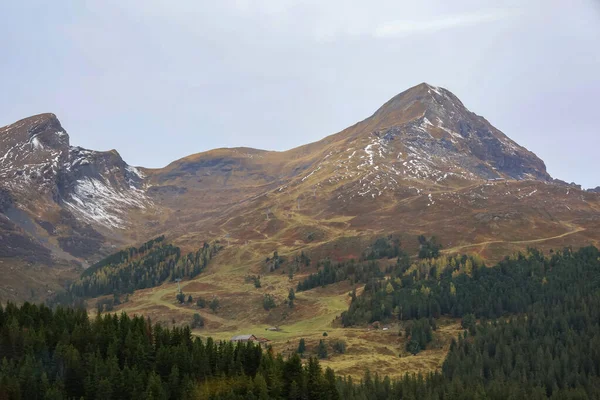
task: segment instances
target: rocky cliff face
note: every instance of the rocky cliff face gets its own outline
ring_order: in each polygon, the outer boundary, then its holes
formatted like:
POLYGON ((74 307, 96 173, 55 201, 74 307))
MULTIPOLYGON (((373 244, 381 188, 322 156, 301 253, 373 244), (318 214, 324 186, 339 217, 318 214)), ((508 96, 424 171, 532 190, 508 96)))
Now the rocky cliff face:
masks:
POLYGON ((376 112, 373 117, 406 114, 405 123, 395 124, 379 133, 389 140, 398 139, 405 141, 406 145, 422 149, 431 149, 430 153, 437 156, 440 161, 445 157, 474 175, 486 179, 504 178, 550 180, 544 162, 528 150, 520 146, 490 124, 487 120, 469 111, 457 97, 448 90, 423 83, 400 94, 392 99, 376 112))
POLYGON ((69 137, 54 114, 43 114, 19 121, 0 130, 0 185, 13 196, 23 200, 18 203, 19 208, 36 207, 42 209, 57 205, 63 207, 86 222, 110 228, 125 228, 125 218, 120 217, 131 208, 143 208, 150 203, 143 192, 143 174, 140 170, 125 163, 116 151, 101 152, 70 146, 69 137), (50 203, 44 196, 51 197, 50 203))
POLYGON ((126 164, 116 151, 99 152, 71 146, 68 135, 54 114, 42 114, 19 121, 0 130, 0 212, 6 240, 10 239, 10 246, 0 256, 38 255, 33 261, 48 263, 53 260, 84 263, 100 256, 107 245, 119 243, 119 239, 106 241, 107 232, 114 234, 128 227, 129 213, 133 210, 148 207, 151 203, 143 192, 143 172, 126 164))

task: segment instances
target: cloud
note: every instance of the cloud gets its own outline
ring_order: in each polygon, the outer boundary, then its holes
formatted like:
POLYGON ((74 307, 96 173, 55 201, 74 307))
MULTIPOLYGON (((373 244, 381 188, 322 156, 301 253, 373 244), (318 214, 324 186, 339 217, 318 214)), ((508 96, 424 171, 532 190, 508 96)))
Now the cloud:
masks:
POLYGON ((415 34, 422 34, 433 33, 448 29, 472 26, 489 22, 493 22, 520 15, 517 10, 490 10, 481 12, 441 16, 436 18, 430 18, 426 20, 400 20, 384 23, 377 26, 372 35, 379 38, 403 36, 415 34))

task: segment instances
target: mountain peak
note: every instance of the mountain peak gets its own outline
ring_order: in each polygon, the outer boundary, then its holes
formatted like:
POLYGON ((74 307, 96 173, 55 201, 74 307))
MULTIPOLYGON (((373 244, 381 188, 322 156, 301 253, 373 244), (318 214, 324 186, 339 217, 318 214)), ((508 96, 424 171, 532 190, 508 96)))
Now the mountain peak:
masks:
POLYGON ((45 113, 23 119, 0 129, 0 188, 8 190, 19 198, 30 198, 33 205, 41 199, 51 199, 42 208, 54 203, 59 204, 86 221, 111 228, 124 226, 122 214, 131 208, 143 208, 147 203, 145 195, 141 192, 143 173, 139 170, 126 164, 116 150, 96 151, 70 146, 69 137, 55 114, 45 113))
POLYGON ((388 106, 412 102, 413 101, 430 101, 434 99, 440 100, 444 98, 452 97, 452 100, 458 100, 458 98, 448 90, 444 88, 432 85, 428 83, 424 82, 403 91, 393 97, 380 108, 390 107, 388 106))
POLYGON ((54 113, 41 113, 39 114, 33 115, 19 120, 11 124, 4 127, 3 130, 12 129, 23 126, 32 126, 46 123, 51 122, 60 124, 60 123, 57 117, 54 113))
POLYGON ((416 120, 425 116, 427 112, 439 113, 440 110, 445 110, 449 113, 456 113, 460 111, 466 111, 465 107, 456 96, 446 89, 423 82, 400 93, 392 98, 384 104, 375 112, 371 118, 376 120, 377 124, 381 127, 387 127, 406 124, 411 121, 416 120))
POLYGON ((379 153, 394 155, 393 159, 388 160, 389 167, 402 172, 401 175, 418 179, 428 178, 441 183, 440 177, 455 176, 466 180, 481 179, 532 179, 546 181, 551 179, 546 170, 545 164, 536 155, 519 145, 493 126, 485 119, 468 110, 462 102, 449 90, 423 82, 400 93, 389 100, 371 116, 345 133, 343 137, 363 142, 373 167, 379 153), (380 149, 377 154, 370 154, 374 148, 380 149))
POLYGON ((54 113, 44 113, 22 119, 14 123, 0 129, 0 151, 3 147, 7 150, 11 148, 15 149, 16 146, 23 147, 21 150, 31 149, 33 151, 46 149, 61 150, 68 148, 69 144, 69 137, 54 113))
POLYGON ((431 91, 435 92, 441 95, 440 91, 446 90, 446 89, 433 85, 430 84, 426 82, 423 82, 419 84, 412 87, 408 89, 401 93, 414 92, 418 91, 423 92, 425 91, 431 94, 431 91))

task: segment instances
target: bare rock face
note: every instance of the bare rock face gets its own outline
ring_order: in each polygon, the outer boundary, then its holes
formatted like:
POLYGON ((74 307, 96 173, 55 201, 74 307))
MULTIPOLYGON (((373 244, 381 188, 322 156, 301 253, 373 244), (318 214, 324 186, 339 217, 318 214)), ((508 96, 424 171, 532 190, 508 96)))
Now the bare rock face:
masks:
POLYGON ((20 121, 0 129, 0 213, 4 214, 5 233, 19 254, 25 254, 29 251, 47 258, 51 255, 70 261, 77 260, 84 262, 100 257, 106 244, 106 234, 129 227, 128 214, 131 210, 147 207, 150 203, 143 191, 143 172, 126 164, 116 151, 100 152, 71 146, 68 135, 54 114, 41 114, 20 121))
POLYGON ((393 125, 382 132, 378 132, 378 136, 382 136, 390 141, 399 139, 407 147, 426 151, 435 158, 435 162, 442 164, 449 162, 461 167, 478 178, 489 179, 505 178, 514 179, 536 179, 545 181, 550 179, 543 161, 526 149, 520 146, 494 127, 485 119, 469 111, 455 95, 445 89, 423 83, 396 96, 378 110, 372 118, 385 117, 384 121, 392 121, 393 125))
POLYGON ((39 116, 27 129, 28 141, 32 144, 34 148, 46 148, 63 150, 69 147, 69 137, 62 127, 59 121, 54 114, 44 114, 39 116))
POLYGON ((131 207, 145 207, 148 201, 142 192, 143 173, 136 168, 127 165, 116 151, 101 152, 70 146, 69 137, 54 114, 42 114, 19 121, 0 130, 0 186, 11 193, 14 198, 20 199, 19 208, 37 208, 46 208, 51 204, 66 208, 87 223, 112 228, 121 228, 127 225, 123 215, 131 207))
POLYGON ((4 188, 0 188, 0 213, 4 213, 7 209, 13 205, 13 200, 11 195, 9 191, 4 188))

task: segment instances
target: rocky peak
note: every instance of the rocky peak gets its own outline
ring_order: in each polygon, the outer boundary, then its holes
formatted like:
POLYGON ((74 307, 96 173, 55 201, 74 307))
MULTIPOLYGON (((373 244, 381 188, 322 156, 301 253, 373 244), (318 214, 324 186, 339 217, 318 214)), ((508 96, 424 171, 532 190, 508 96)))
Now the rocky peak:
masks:
POLYGON ((68 135, 61 125, 57 117, 53 114, 49 113, 50 114, 42 114, 32 121, 33 122, 27 130, 30 142, 34 143, 38 146, 47 146, 51 148, 59 149, 69 145, 69 137, 68 135))
POLYGON ((54 114, 46 113, 24 119, 0 129, 0 187, 15 198, 19 198, 21 207, 37 208, 36 203, 45 204, 52 202, 67 209, 87 222, 112 227, 125 227, 124 214, 131 208, 144 208, 148 203, 144 191, 144 175, 140 170, 125 163, 117 151, 113 150, 104 152, 88 150, 80 147, 70 146, 68 135, 54 114))
POLYGON ((41 185, 40 189, 49 188, 43 184, 51 181, 59 169, 60 163, 68 154, 69 144, 69 137, 54 114, 47 113, 26 118, 0 129, 0 180, 6 180, 5 185, 12 186, 17 189, 29 182, 41 185))
POLYGON ((314 187, 343 184, 338 195, 341 200, 356 197, 375 198, 386 193, 410 190, 419 193, 431 186, 470 186, 476 181, 501 180, 534 180, 547 181, 551 179, 542 160, 513 141, 483 118, 468 110, 456 96, 446 89, 422 83, 399 94, 388 101, 370 117, 340 133, 309 146, 321 148, 321 158, 299 176, 300 183, 314 187))
POLYGON ((375 135, 385 138, 391 144, 393 139, 400 142, 409 148, 419 149, 431 156, 438 156, 438 160, 453 159, 475 176, 486 179, 500 178, 550 180, 545 165, 541 159, 509 138, 483 118, 468 110, 456 96, 446 89, 422 83, 399 94, 387 102, 368 119, 371 123, 368 128, 375 127, 375 135))
POLYGON ((382 127, 406 123, 410 121, 421 117, 427 114, 442 112, 443 115, 452 115, 464 107, 458 98, 445 89, 430 85, 426 83, 423 83, 406 90, 395 96, 379 108, 370 119, 377 119, 382 127))
POLYGON ((45 113, 26 118, 0 129, 0 150, 4 149, 8 150, 14 146, 19 145, 20 149, 24 151, 47 150, 63 150, 69 146, 69 137, 56 116, 51 113, 45 113))

